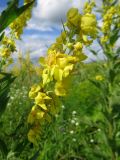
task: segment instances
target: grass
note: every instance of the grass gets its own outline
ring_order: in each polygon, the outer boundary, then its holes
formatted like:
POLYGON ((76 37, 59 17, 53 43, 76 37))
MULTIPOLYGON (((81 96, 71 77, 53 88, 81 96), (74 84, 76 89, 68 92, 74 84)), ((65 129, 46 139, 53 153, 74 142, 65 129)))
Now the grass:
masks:
MULTIPOLYGON (((101 149, 102 145, 106 140, 102 130, 100 121, 104 121, 104 115, 102 115, 100 103, 102 99, 99 89, 94 86, 89 80, 90 78, 94 78, 97 72, 98 75, 96 64, 87 64, 86 67, 81 68, 79 75, 74 76, 69 92, 68 96, 62 100, 62 105, 60 111, 60 113, 53 117, 52 123, 46 124, 43 129, 43 133, 39 142, 39 147, 35 147, 27 141, 27 134, 29 127, 27 123, 27 117, 33 103, 28 97, 28 93, 31 85, 38 81, 38 76, 34 73, 31 79, 29 75, 25 70, 21 72, 11 87, 10 95, 10 99, 5 112, 0 122, 1 137, 4 138, 8 148, 8 160, 35 160, 36 155, 39 155, 37 160, 103 160, 102 158, 103 154, 105 156, 108 151, 101 149), (89 70, 93 70, 90 74, 89 70), (87 79, 85 80, 86 75, 87 75, 87 79), (96 145, 99 143, 99 146, 96 145)), ((1 154, 0 159, 4 160, 1 154)), ((107 160, 107 158, 104 159, 107 160)))

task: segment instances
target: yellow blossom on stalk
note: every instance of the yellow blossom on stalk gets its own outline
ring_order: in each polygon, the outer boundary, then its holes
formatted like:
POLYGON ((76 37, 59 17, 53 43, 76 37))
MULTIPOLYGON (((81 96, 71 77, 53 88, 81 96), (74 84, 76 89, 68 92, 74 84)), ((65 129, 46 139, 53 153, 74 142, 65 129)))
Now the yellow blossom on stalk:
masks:
POLYGON ((32 143, 36 145, 37 145, 37 141, 39 140, 40 136, 40 127, 41 126, 37 125, 35 126, 29 130, 28 135, 28 140, 32 143))
POLYGON ((9 48, 2 48, 0 52, 1 57, 6 58, 8 58, 10 56, 11 52, 9 48))
POLYGON ((47 110, 47 107, 45 103, 46 100, 50 100, 51 98, 44 93, 40 92, 39 92, 37 96, 35 98, 35 104, 39 106, 44 110, 47 110))
POLYGON ((75 48, 74 47, 73 43, 70 43, 70 42, 66 44, 67 48, 71 49, 75 48))
POLYGON ((46 103, 48 99, 49 101, 51 99, 46 93, 42 91, 42 87, 39 85, 33 85, 31 88, 30 93, 29 91, 29 96, 30 98, 35 100, 35 105, 44 110, 48 110, 47 109, 46 103))
POLYGON ((105 36, 101 37, 101 42, 102 44, 106 43, 109 39, 109 37, 108 36, 105 36))
POLYGON ((32 99, 34 99, 39 91, 41 90, 41 86, 36 84, 32 86, 30 92, 29 93, 29 97, 32 99))
POLYGON ((82 50, 83 46, 84 45, 80 42, 77 42, 74 46, 74 50, 77 51, 82 50))
POLYGON ((83 34, 92 36, 96 36, 97 30, 97 23, 96 16, 93 14, 88 13, 82 16, 80 26, 83 34))
POLYGON ((55 94, 58 96, 66 96, 66 91, 64 87, 63 82, 56 82, 55 87, 55 94))
POLYGON ((105 12, 103 16, 103 25, 101 29, 103 33, 103 36, 101 38, 101 42, 102 44, 108 41, 110 33, 111 27, 113 21, 113 17, 116 15, 117 11, 117 10, 116 6, 113 6, 109 8, 110 9, 105 10, 105 12))
MULTIPOLYGON (((31 15, 32 7, 28 7, 30 8, 28 9, 23 13, 11 24, 10 25, 11 30, 14 32, 15 38, 20 39, 20 36, 23 32, 24 27, 27 25, 27 21, 31 18, 31 15)), ((24 4, 30 3, 32 0, 24 0, 24 4)))
POLYGON ((91 13, 94 6, 95 6, 95 2, 93 1, 91 2, 86 2, 84 6, 84 10, 83 10, 85 14, 87 13, 91 13))
MULTIPOLYGON (((46 122, 51 122, 53 116, 58 113, 59 109, 58 104, 59 104, 57 98, 60 96, 66 96, 68 90, 70 85, 71 78, 70 74, 74 72, 76 64, 86 59, 88 57, 82 52, 84 45, 90 45, 97 36, 97 22, 96 18, 94 14, 92 14, 92 9, 95 5, 94 2, 90 2, 92 3, 87 3, 84 9, 84 15, 80 14, 78 9, 76 8, 71 8, 67 13, 67 19, 66 26, 64 23, 64 30, 58 38, 56 38, 56 42, 51 45, 48 50, 47 53, 46 57, 41 57, 39 61, 42 69, 43 69, 42 74, 42 88, 38 85, 33 86, 30 91, 29 96, 32 99, 34 99, 34 104, 28 117, 28 123, 30 123, 33 127, 37 123, 39 127, 38 127, 41 131, 41 126, 46 122), (53 89, 49 91, 50 90, 47 89, 52 87, 53 89)), ((29 131, 28 136, 29 140, 33 143, 36 143, 36 136, 38 136, 37 128, 35 130, 34 127, 29 131)), ((100 77, 96 78, 100 80, 100 77)))
POLYGON ((37 120, 38 120, 42 119, 45 113, 44 111, 40 110, 38 106, 36 105, 35 104, 32 108, 32 109, 28 117, 28 123, 32 124, 37 120))
POLYGON ((9 58, 12 53, 16 51, 15 41, 11 38, 5 36, 2 40, 2 44, 1 42, 2 46, 0 50, 0 56, 4 58, 9 58))
POLYGON ((102 75, 98 75, 94 78, 98 81, 102 81, 104 79, 102 75))
POLYGON ((45 60, 46 64, 46 66, 44 70, 43 71, 42 77, 43 79, 43 83, 44 85, 48 83, 54 79, 54 80, 58 81, 62 81, 62 79, 68 76, 72 70, 74 66, 74 65, 78 60, 75 56, 71 56, 61 53, 58 52, 54 53, 52 55, 52 53, 47 56, 45 60))
POLYGON ((81 14, 80 16, 79 12, 77 8, 71 8, 67 13, 67 25, 69 28, 74 27, 78 27, 81 17, 81 14))

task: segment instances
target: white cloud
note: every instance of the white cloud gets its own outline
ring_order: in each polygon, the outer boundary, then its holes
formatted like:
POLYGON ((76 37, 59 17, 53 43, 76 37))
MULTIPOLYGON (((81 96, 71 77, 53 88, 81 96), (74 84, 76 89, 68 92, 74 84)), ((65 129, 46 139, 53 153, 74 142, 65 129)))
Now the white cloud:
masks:
MULTIPOLYGON (((35 30, 38 32, 44 32, 48 31, 52 33, 55 32, 55 29, 60 30, 61 30, 61 18, 64 22, 66 18, 66 14, 70 7, 77 7, 81 11, 83 7, 85 2, 89 0, 84 0, 84 3, 83 0, 60 0, 62 1, 54 0, 37 0, 37 5, 33 10, 33 16, 31 20, 29 22, 27 28, 27 30, 35 30)), ((39 56, 45 54, 46 49, 46 45, 47 45, 51 44, 54 40, 56 38, 52 34, 47 36, 46 35, 41 38, 39 34, 35 33, 31 33, 31 35, 23 37, 23 43, 20 44, 20 48, 23 48, 23 44, 24 42, 24 49, 26 48, 32 51, 32 57, 37 56, 39 56)), ((96 0, 98 6, 101 6, 101 2, 100 0, 96 0)))
POLYGON ((52 42, 53 44, 53 42, 52 38, 46 37, 42 38, 41 39, 39 35, 38 35, 32 34, 34 35, 29 35, 23 36, 22 41, 17 41, 17 45, 18 51, 21 51, 25 53, 28 51, 30 51, 30 54, 32 59, 37 58, 41 56, 45 55, 47 48, 52 42))
POLYGON ((83 6, 82 0, 81 1, 79 0, 74 1, 68 0, 60 0, 62 1, 54 0, 37 0, 37 6, 34 8, 33 13, 33 18, 29 21, 28 25, 28 29, 34 29, 42 31, 51 31, 53 30, 52 27, 59 29, 60 29, 61 25, 61 18, 64 22, 66 18, 66 14, 69 9, 69 8, 74 7, 82 8, 83 6))
MULTIPOLYGON (((33 18, 29 21, 27 29, 31 29, 43 31, 50 31, 54 30, 52 29, 53 27, 59 29, 60 29, 61 25, 61 18, 64 22, 66 18, 66 14, 68 10, 72 7, 77 7, 80 11, 83 7, 85 2, 89 0, 84 0, 84 3, 83 0, 60 0, 62 1, 54 0, 37 0, 37 5, 33 10, 33 18)), ((99 8, 100 6, 102 1, 100 0, 96 0, 96 3, 99 8)))

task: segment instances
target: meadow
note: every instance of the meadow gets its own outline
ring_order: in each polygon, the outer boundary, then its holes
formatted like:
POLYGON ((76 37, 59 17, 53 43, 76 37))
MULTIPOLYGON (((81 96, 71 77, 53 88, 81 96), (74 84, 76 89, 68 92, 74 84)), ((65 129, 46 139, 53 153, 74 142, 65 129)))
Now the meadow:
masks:
MULTIPOLYGON (((97 63, 89 63, 91 64, 83 65, 80 71, 81 74, 74 77, 71 83, 72 83, 70 89, 69 94, 62 102, 60 113, 56 114, 53 119, 52 123, 48 124, 44 127, 44 132, 42 137, 39 143, 40 147, 38 150, 40 155, 39 158, 41 160, 48 160, 65 159, 63 160, 70 159, 82 159, 89 154, 90 159, 96 158, 92 156, 92 152, 90 156, 90 148, 95 145, 96 141, 97 141, 95 137, 102 132, 99 126, 94 127, 101 116, 101 112, 97 109, 99 104, 102 99, 100 99, 100 91, 90 82, 89 82, 88 78, 93 78, 94 80, 98 72, 96 69, 97 63), (87 72, 89 73, 91 69, 93 72, 89 74, 89 77, 88 76, 87 72), (80 154, 86 152, 86 155, 80 154)), ((23 65, 18 76, 12 85, 10 89, 10 99, 7 105, 7 108, 0 122, 1 126, 1 137, 4 138, 7 145, 7 149, 8 159, 14 160, 25 159, 32 159, 32 157, 36 153, 36 149, 33 149, 33 146, 28 142, 27 137, 28 126, 27 125, 27 116, 30 111, 32 103, 28 97, 28 95, 31 85, 38 81, 38 75, 35 69, 32 72, 32 80, 30 76, 31 72, 29 71, 30 67, 23 65), (20 158, 17 158, 19 154, 20 158)))
POLYGON ((0 160, 120 160, 120 74, 120 48, 119 44, 120 30, 120 6, 119 1, 115 0, 108 1, 108 0, 103 1, 102 9, 98 9, 94 1, 85 3, 82 14, 77 8, 70 8, 66 15, 66 22, 62 24, 63 28, 60 35, 56 39, 54 43, 50 45, 44 57, 40 57, 36 60, 36 64, 33 63, 29 52, 22 56, 22 53, 18 52, 16 46, 16 40, 21 40, 21 35, 25 26, 32 15, 32 10, 35 0, 26 0, 20 5, 20 0, 14 0, 9 3, 7 9, 0 14, 0 24, 3 24, 0 28, 0 115, 0 160), (95 61, 84 62, 88 59, 87 53, 90 52, 96 57, 95 61), (96 15, 98 12, 101 16, 102 22, 102 26, 100 26, 96 15), (10 35, 6 36, 4 30, 9 27, 10 31, 10 35), (11 56, 14 52, 19 55, 14 61, 11 56), (95 43, 101 49, 91 47, 95 43), (98 54, 101 54, 101 58, 98 58, 98 54))

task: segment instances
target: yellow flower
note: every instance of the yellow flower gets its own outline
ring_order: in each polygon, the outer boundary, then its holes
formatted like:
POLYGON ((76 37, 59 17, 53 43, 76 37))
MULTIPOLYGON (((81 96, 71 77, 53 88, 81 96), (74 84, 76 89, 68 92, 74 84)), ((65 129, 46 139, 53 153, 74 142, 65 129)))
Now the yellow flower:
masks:
POLYGON ((61 70, 59 66, 54 66, 51 71, 53 75, 55 80, 58 81, 62 81, 63 77, 63 72, 62 68, 61 70))
POLYGON ((35 126, 35 127, 29 130, 28 135, 28 140, 32 143, 36 145, 37 145, 37 141, 39 140, 40 132, 40 127, 39 126, 35 126))
POLYGON ((43 85, 45 85, 54 79, 54 80, 58 81, 62 81, 64 77, 68 76, 70 73, 70 71, 72 71, 74 65, 78 60, 79 59, 74 56, 67 55, 62 53, 56 52, 53 53, 49 54, 45 60, 46 64, 45 69, 44 68, 42 76, 43 80, 43 85))
POLYGON ((74 43, 70 43, 70 42, 66 44, 67 47, 71 49, 74 47, 73 44, 74 43))
POLYGON ((96 35, 97 29, 97 23, 96 18, 94 14, 90 14, 88 13, 84 15, 83 15, 81 19, 81 25, 80 23, 83 34, 92 36, 96 35))
POLYGON ((92 8, 95 6, 95 2, 93 1, 91 2, 86 2, 84 6, 84 13, 91 13, 92 12, 92 8))
POLYGON ((104 79, 102 75, 98 75, 94 78, 98 81, 102 81, 104 79))
POLYGON ((79 13, 77 8, 71 8, 67 13, 67 20, 68 22, 67 23, 68 27, 74 26, 78 27, 79 22, 81 17, 79 13))
POLYGON ((62 82, 56 82, 55 87, 55 94, 58 96, 66 96, 66 91, 64 87, 62 82))
POLYGON ((0 55, 4 58, 8 58, 10 56, 11 52, 9 48, 3 48, 1 51, 0 55))
POLYGON ((77 42, 74 46, 75 51, 81 50, 83 48, 83 44, 81 42, 77 42))
POLYGON ((100 40, 102 44, 106 43, 109 39, 109 37, 107 36, 103 36, 103 38, 102 36, 100 40))
POLYGON ((38 106, 34 105, 36 106, 33 106, 31 111, 28 117, 28 121, 27 119, 28 123, 32 124, 37 120, 38 120, 42 119, 45 113, 46 112, 41 111, 38 106))
POLYGON ((47 110, 47 107, 45 103, 45 100, 50 100, 51 98, 44 93, 40 92, 39 92, 37 96, 35 98, 35 104, 40 106, 43 110, 47 110))
POLYGON ((51 81, 53 80, 53 78, 51 74, 51 71, 52 67, 51 69, 48 65, 43 71, 42 76, 43 81, 43 85, 45 85, 51 81))
POLYGON ((41 86, 40 85, 36 85, 36 84, 32 86, 30 91, 29 94, 29 98, 34 99, 39 91, 41 90, 41 86))
POLYGON ((67 65, 64 69, 63 76, 64 78, 68 76, 70 73, 71 70, 72 72, 74 65, 72 64, 67 65))

